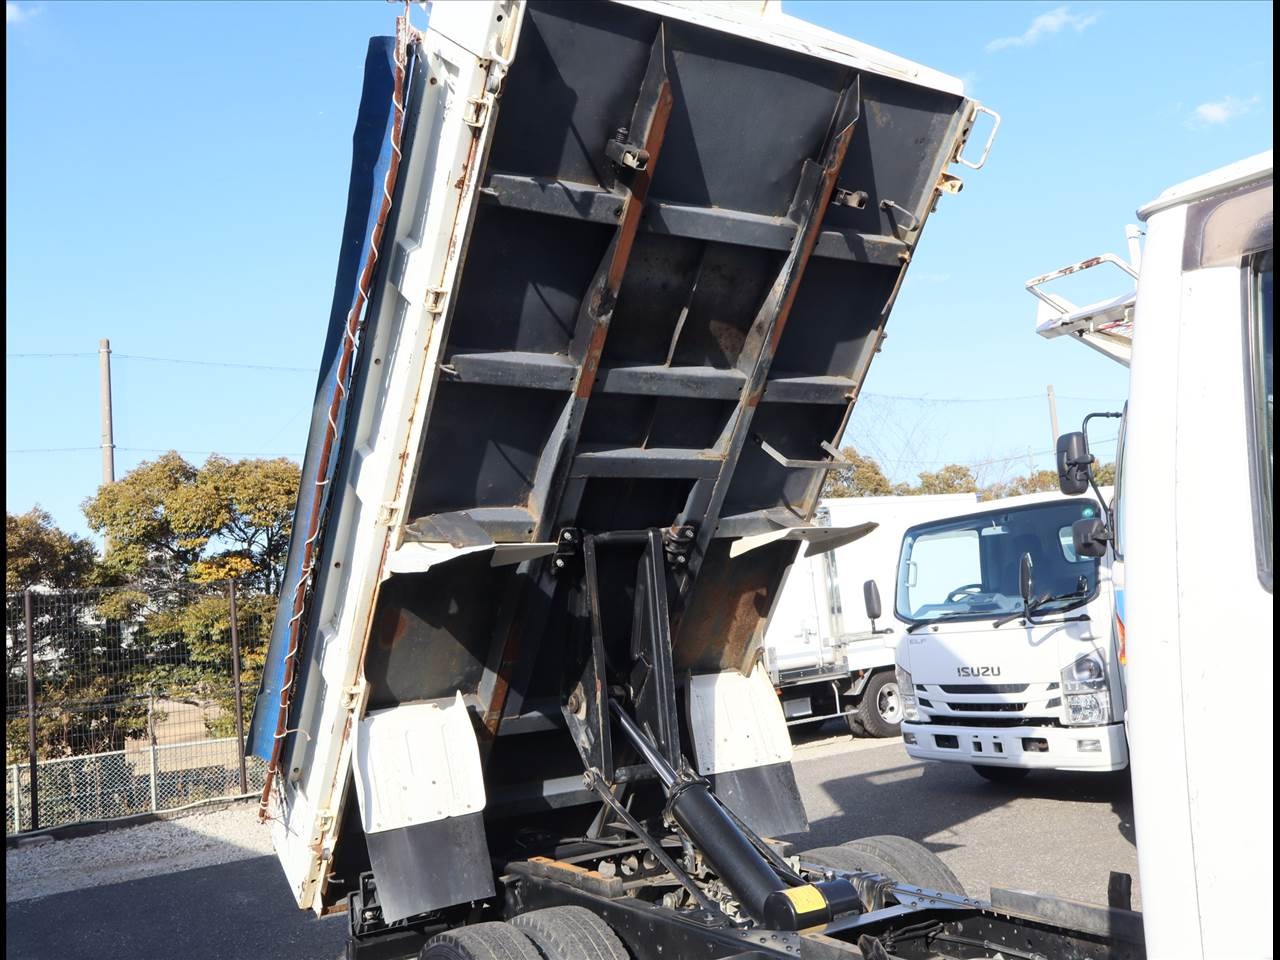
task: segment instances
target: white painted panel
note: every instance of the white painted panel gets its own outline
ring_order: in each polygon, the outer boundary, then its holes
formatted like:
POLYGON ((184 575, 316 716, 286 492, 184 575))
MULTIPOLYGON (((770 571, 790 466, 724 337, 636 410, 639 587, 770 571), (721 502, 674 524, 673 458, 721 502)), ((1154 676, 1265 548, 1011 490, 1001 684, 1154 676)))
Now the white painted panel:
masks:
POLYGON ((689 682, 689 714, 697 772, 702 775, 720 773, 791 761, 792 747, 781 706, 765 670, 758 666, 749 678, 735 671, 694 676, 689 682))
POLYGON ((479 750, 465 704, 459 692, 453 703, 443 707, 436 703, 414 703, 371 712, 360 721, 355 736, 355 781, 363 829, 367 835, 481 811, 486 802, 479 750))

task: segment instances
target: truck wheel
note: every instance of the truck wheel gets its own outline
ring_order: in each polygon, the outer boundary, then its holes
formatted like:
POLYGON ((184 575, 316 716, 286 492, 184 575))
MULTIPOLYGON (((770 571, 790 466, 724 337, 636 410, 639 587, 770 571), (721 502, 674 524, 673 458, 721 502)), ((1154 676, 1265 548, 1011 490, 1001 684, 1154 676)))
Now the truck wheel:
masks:
POLYGON ((1028 775, 1030 771, 1026 768, 996 766, 990 765, 973 765, 973 770, 984 779, 994 783, 1012 783, 1020 781, 1028 775))
POLYGON ((485 922, 448 931, 437 935, 428 942, 419 955, 419 960, 543 960, 534 944, 525 934, 508 924, 500 922, 485 922))
POLYGON ((891 672, 886 671, 874 675, 865 687, 857 709, 859 723, 869 736, 883 738, 899 735, 903 712, 899 687, 895 675, 891 672))
POLYGON ((801 860, 840 870, 878 873, 896 881, 943 892, 965 896, 965 891, 959 880, 940 858, 917 842, 898 836, 874 836, 856 840, 837 846, 818 848, 799 855, 801 860))
POLYGON ((864 728, 857 708, 845 711, 844 718, 846 723, 851 734, 856 737, 862 737, 867 736, 867 732, 864 728))
POLYGON ((605 922, 589 910, 578 906, 565 906, 538 910, 523 914, 513 919, 511 923, 531 939, 545 960, 630 960, 630 956, 620 939, 605 922))

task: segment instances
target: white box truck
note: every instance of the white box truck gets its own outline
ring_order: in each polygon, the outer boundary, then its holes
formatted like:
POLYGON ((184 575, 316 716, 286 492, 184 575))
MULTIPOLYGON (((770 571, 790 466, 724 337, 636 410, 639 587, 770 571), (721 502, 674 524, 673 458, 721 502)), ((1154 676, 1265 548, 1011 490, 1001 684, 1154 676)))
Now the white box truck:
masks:
POLYGON ((974 508, 976 493, 937 495, 822 499, 814 518, 819 525, 867 529, 856 541, 817 554, 806 550, 792 565, 776 603, 764 638, 764 663, 780 699, 789 727, 842 718, 855 736, 889 737, 899 735, 903 712, 893 657, 896 640, 891 611, 885 617, 879 587, 893 589, 903 531, 913 524, 974 508))

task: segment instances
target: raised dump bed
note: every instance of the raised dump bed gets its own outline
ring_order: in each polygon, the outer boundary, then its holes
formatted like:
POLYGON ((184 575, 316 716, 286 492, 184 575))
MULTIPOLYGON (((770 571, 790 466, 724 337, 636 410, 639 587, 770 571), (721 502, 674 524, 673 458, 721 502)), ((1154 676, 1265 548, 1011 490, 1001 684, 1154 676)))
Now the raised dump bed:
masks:
POLYGON ((954 889, 919 915, 884 877, 946 887, 944 871, 921 847, 813 865, 760 838, 806 830, 781 709, 758 659, 769 610, 796 551, 836 547, 867 530, 811 526, 817 494, 929 214, 961 182, 949 173, 980 110, 956 80, 782 15, 774 4, 505 2, 436 3, 425 34, 400 21, 397 38, 371 42, 336 292, 279 615, 252 729, 253 749, 272 765, 263 808, 297 904, 322 913, 350 902, 354 951, 408 951, 445 930, 423 956, 523 956, 537 943, 545 956, 854 955, 857 938, 955 913, 954 930, 983 915, 954 889))

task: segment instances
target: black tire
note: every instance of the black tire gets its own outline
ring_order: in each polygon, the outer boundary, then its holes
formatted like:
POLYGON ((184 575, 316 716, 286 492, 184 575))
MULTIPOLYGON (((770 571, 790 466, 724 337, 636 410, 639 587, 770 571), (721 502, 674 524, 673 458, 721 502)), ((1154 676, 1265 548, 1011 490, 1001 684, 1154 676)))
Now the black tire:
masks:
POLYGON ((620 939, 604 921, 586 908, 575 906, 563 906, 532 911, 514 918, 511 922, 533 942, 545 960, 630 960, 630 956, 620 939))
POLYGON ((419 960, 543 960, 531 939, 509 924, 498 922, 487 922, 459 928, 436 935, 423 948, 419 955, 419 960))
POLYGON ((899 736, 902 717, 902 704, 895 674, 891 671, 884 671, 873 675, 864 689, 857 710, 859 724, 868 736, 882 738, 899 736))
POLYGON ((840 846, 819 848, 800 855, 801 860, 840 870, 874 872, 899 882, 947 893, 966 895, 959 880, 940 858, 917 842, 898 836, 874 836, 852 841, 840 846))
POLYGON ((863 726, 857 708, 845 712, 844 717, 846 723, 851 734, 856 737, 866 737, 867 733, 863 726))
POLYGON ((977 774, 990 782, 1000 784, 1009 784, 1018 782, 1025 778, 1030 772, 1028 768, 1009 767, 986 765, 973 765, 973 769, 977 774))

